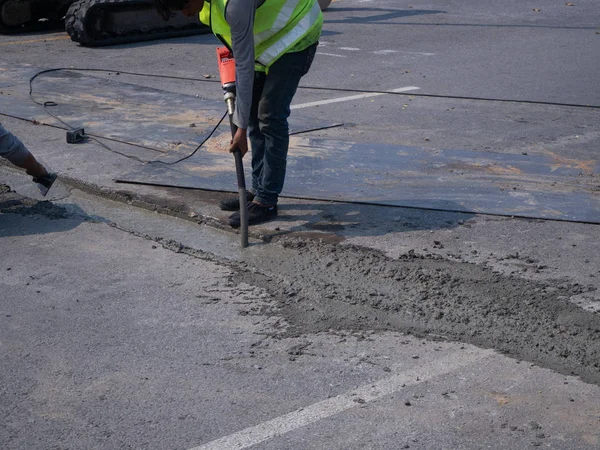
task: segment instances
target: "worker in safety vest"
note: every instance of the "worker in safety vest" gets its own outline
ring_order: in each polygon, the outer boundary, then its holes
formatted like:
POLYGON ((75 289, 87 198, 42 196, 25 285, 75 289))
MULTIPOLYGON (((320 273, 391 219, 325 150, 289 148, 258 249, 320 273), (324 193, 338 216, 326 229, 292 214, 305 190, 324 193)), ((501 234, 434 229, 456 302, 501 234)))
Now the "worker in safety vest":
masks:
MULTIPOLYGON (((199 14, 202 22, 210 27, 214 34, 232 51, 236 66, 236 109, 232 119, 238 129, 232 140, 230 151, 239 148, 244 155, 247 151, 249 138, 252 152, 252 181, 248 196, 248 222, 251 226, 277 217, 277 202, 284 185, 289 139, 288 119, 290 112, 290 106, 301 77, 307 73, 312 63, 321 32, 323 17, 317 0, 154 0, 158 11, 167 20, 177 9, 189 16, 199 14)), ((235 212, 229 217, 229 224, 235 228, 240 227, 239 200, 233 197, 220 202, 221 209, 235 212)))

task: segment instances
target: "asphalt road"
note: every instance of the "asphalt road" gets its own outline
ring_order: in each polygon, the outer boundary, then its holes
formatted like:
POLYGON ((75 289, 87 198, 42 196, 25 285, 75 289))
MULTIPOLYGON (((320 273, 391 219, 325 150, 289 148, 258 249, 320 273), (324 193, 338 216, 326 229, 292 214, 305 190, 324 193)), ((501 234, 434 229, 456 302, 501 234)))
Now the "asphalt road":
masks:
MULTIPOLYGON (((46 203, 42 202, 30 181, 10 167, 0 167, 2 190, 0 194, 0 366, 0 441, 2 448, 255 448, 590 449, 600 446, 599 340, 600 235, 597 225, 400 208, 281 199, 282 219, 251 230, 251 248, 241 252, 237 236, 223 224, 227 216, 216 207, 222 193, 117 184, 114 179, 157 155, 146 149, 110 142, 110 150, 92 142, 76 146, 65 144, 64 131, 0 114, 0 120, 62 177, 46 203)), ((312 70, 304 80, 294 103, 301 104, 411 86, 420 88, 411 92, 330 103, 302 110, 316 120, 343 122, 343 127, 309 133, 313 137, 413 146, 433 151, 449 148, 485 153, 544 155, 549 150, 569 160, 597 162, 600 142, 599 91, 600 14, 593 0, 572 2, 498 1, 492 5, 474 1, 409 3, 339 0, 327 11, 323 38, 312 70)), ((76 46, 61 32, 0 36, 1 72, 66 67, 110 69, 107 78, 221 101, 215 79, 214 37, 200 36, 95 49, 76 46), (180 77, 188 80, 127 75, 121 71, 180 77)), ((4 81, 0 89, 27 95, 27 80, 4 81)))
MULTIPOLYGON (((299 315, 287 319, 281 297, 272 288, 287 280, 256 262, 285 253, 294 262, 292 250, 276 244, 255 244, 242 252, 230 233, 70 190, 63 200, 39 203, 3 189, 0 199, 0 236, 3 256, 0 277, 3 293, 0 319, 1 365, 0 409, 3 419, 0 436, 4 449, 133 448, 163 449, 300 448, 400 448, 589 449, 598 447, 600 387, 490 350, 430 335, 419 338, 399 332, 342 327, 319 332, 298 332, 299 315), (260 278, 269 277, 266 289, 261 287, 260 278)), ((4 172, 4 178, 18 189, 27 189, 28 180, 13 172, 4 172)), ((303 290, 303 283, 296 281, 285 289, 303 290)), ((301 291, 295 298, 301 302, 310 301, 301 291)), ((353 315, 350 305, 344 315, 353 315)))

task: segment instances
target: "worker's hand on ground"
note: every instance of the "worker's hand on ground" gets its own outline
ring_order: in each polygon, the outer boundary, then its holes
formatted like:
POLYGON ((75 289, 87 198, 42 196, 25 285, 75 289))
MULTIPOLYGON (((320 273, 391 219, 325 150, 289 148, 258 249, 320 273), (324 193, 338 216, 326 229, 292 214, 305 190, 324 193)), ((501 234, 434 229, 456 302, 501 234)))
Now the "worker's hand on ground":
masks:
POLYGON ((233 138, 230 142, 230 146, 229 150, 232 154, 237 148, 241 151, 242 157, 247 153, 248 149, 247 134, 246 129, 238 128, 233 138))

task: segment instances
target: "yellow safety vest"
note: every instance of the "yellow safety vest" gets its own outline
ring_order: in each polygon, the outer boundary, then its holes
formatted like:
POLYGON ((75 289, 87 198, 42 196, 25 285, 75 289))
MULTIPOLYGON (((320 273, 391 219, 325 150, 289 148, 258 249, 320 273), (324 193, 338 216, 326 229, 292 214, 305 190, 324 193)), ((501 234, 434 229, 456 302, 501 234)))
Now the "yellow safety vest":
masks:
MULTIPOLYGON (((318 41, 321 31, 323 20, 323 16, 317 0, 266 0, 256 11, 254 26, 254 37, 256 68, 258 70, 265 71, 285 53, 299 51, 304 49, 318 41)), ((227 46, 231 49, 231 35, 230 28, 225 18, 225 9, 228 0, 211 0, 204 3, 200 16, 201 22, 209 26, 215 35, 227 46)))

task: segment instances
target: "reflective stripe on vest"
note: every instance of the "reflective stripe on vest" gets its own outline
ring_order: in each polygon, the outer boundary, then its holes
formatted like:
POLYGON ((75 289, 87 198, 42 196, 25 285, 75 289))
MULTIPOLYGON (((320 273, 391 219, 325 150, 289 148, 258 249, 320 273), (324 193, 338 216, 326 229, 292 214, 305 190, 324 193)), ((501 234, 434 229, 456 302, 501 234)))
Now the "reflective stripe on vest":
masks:
MULTIPOLYGON (((318 27, 320 29, 322 22, 322 15, 317 0, 266 0, 256 12, 253 34, 256 63, 261 66, 267 68, 287 51, 318 27)), ((225 18, 225 11, 228 0, 213 0, 209 2, 205 0, 200 16, 202 22, 209 25, 216 36, 227 46, 231 49, 231 30, 225 18)))
POLYGON ((263 32, 254 34, 254 41, 256 46, 265 41, 284 28, 290 20, 295 9, 302 0, 288 0, 282 8, 277 17, 273 23, 271 29, 263 32))
MULTIPOLYGON (((289 48, 309 32, 310 28, 314 25, 319 18, 321 11, 318 2, 314 2, 312 9, 287 33, 279 38, 275 43, 261 53, 257 60, 262 64, 268 67, 273 62, 284 53, 289 48)), ((290 0, 288 3, 292 4, 291 11, 289 10, 290 15, 300 0, 290 0)), ((270 34, 272 36, 277 32, 274 32, 270 34)), ((255 41, 255 46, 258 44, 255 41)))

